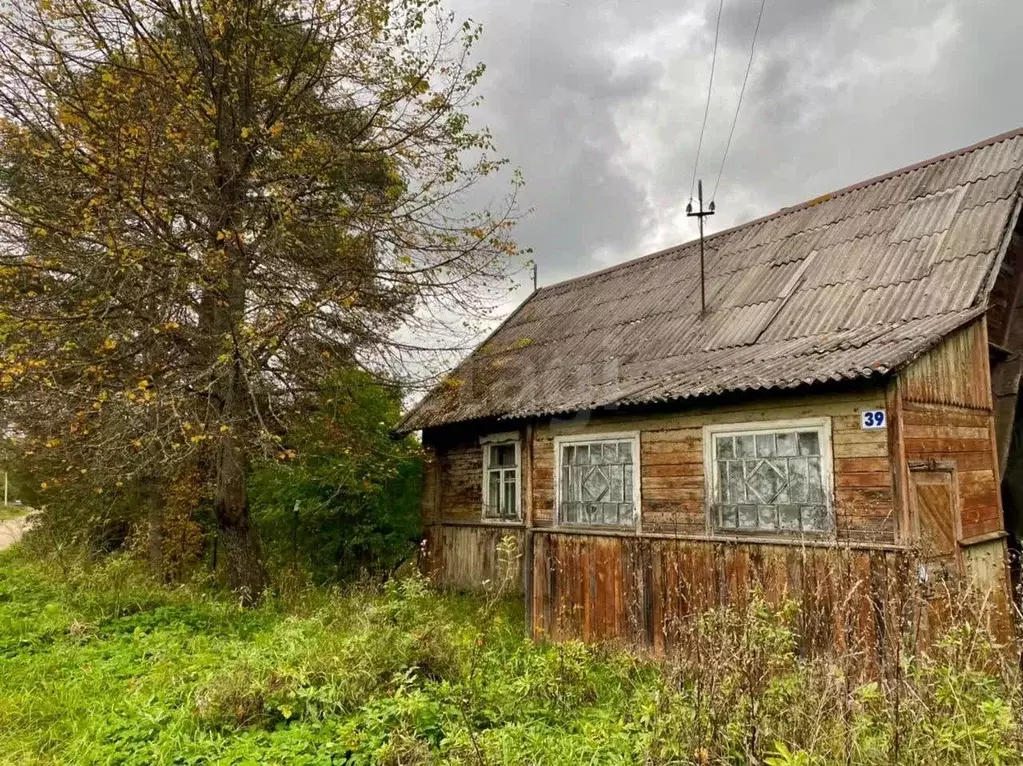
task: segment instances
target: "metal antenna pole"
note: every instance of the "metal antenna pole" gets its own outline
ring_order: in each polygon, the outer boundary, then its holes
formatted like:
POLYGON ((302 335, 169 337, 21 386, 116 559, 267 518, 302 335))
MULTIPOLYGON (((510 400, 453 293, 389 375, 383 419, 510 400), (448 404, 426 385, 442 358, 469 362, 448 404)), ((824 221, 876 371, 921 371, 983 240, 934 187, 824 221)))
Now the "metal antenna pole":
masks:
POLYGON ((537 290, 537 286, 538 270, 537 264, 534 260, 532 267, 533 290, 534 292, 537 290))
POLYGON ((700 244, 700 280, 701 314, 706 313, 705 290, 704 261, 704 218, 714 214, 715 210, 715 202, 711 201, 706 212, 703 207, 702 178, 698 183, 698 202, 699 206, 698 211, 693 211, 692 201, 687 204, 686 211, 688 217, 698 217, 700 244))

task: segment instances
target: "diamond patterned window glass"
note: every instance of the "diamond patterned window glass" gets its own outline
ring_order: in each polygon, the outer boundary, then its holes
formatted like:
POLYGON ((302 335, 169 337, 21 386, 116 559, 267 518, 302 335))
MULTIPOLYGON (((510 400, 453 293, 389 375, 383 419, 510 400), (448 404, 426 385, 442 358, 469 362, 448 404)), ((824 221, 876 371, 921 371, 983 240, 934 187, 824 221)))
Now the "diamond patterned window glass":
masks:
POLYGON ((597 441, 568 443, 560 445, 559 460, 559 522, 568 525, 633 527, 636 520, 636 507, 633 454, 636 439, 606 439, 597 441))
POLYGON ((832 523, 826 488, 827 468, 822 451, 824 436, 823 427, 813 426, 780 430, 713 434, 712 516, 715 529, 725 532, 748 531, 754 532, 819 533, 829 531, 832 523))
POLYGON ((516 442, 484 444, 484 497, 483 518, 495 521, 519 521, 520 511, 518 493, 519 450, 516 442))

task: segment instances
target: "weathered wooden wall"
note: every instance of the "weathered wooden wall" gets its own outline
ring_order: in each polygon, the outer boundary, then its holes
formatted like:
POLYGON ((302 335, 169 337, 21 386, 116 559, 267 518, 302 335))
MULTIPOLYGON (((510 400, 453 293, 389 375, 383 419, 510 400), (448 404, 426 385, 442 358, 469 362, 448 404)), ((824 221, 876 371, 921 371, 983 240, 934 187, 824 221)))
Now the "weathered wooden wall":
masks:
POLYGON ((641 526, 644 531, 682 535, 707 533, 703 441, 702 427, 707 425, 830 417, 832 425, 837 536, 839 540, 894 542, 897 521, 893 512, 893 473, 887 431, 863 431, 859 425, 862 410, 886 407, 886 392, 883 386, 871 386, 856 390, 806 396, 751 396, 749 401, 709 407, 688 407, 680 412, 640 416, 619 415, 537 425, 534 441, 534 468, 533 515, 535 527, 553 527, 555 517, 553 440, 556 435, 618 431, 639 431, 642 504, 641 526))
MULTIPOLYGON (((523 466, 524 503, 532 507, 532 525, 540 529, 555 526, 554 436, 627 430, 640 432, 642 506, 641 527, 644 531, 681 535, 707 534, 702 426, 827 416, 831 418, 834 465, 834 500, 837 540, 857 542, 896 542, 907 501, 895 485, 908 460, 954 460, 958 466, 964 535, 968 537, 1002 529, 994 435, 993 406, 984 319, 980 318, 913 363, 899 376, 897 404, 882 386, 810 396, 751 397, 749 401, 656 414, 599 416, 536 423, 531 448, 532 476, 525 476, 529 466, 523 466), (859 428, 862 410, 887 407, 891 410, 889 430, 866 431, 859 428)), ((435 460, 424 496, 424 521, 479 523, 482 503, 482 450, 478 440, 482 432, 468 427, 450 431, 430 447, 435 460)))
POLYGON ((1010 244, 989 297, 989 307, 986 313, 989 340, 993 346, 990 356, 995 426, 1000 473, 1005 478, 1012 437, 1023 365, 1023 323, 1018 320, 1023 311, 1023 237, 1019 232, 1021 222, 1017 222, 1017 231, 1012 235, 1010 244))
POLYGON ((913 613, 909 599, 914 573, 906 552, 892 550, 662 539, 580 535, 536 532, 534 536, 532 611, 534 636, 557 640, 616 641, 647 647, 658 653, 677 651, 692 628, 692 619, 713 608, 744 605, 758 586, 768 601, 777 604, 790 599, 801 605, 799 631, 804 650, 822 652, 850 648, 874 657, 890 651, 885 640, 905 629, 901 622, 913 613))
POLYGON ((1003 526, 988 352, 985 320, 982 318, 955 334, 911 365, 900 375, 901 405, 901 433, 907 463, 932 461, 955 464, 959 493, 958 500, 962 523, 962 537, 966 539, 1002 530, 1003 526))
MULTIPOLYGON (((645 532, 685 536, 707 535, 702 429, 704 425, 831 417, 834 464, 836 539, 844 541, 893 543, 898 522, 893 511, 893 466, 890 458, 889 435, 884 431, 865 431, 860 428, 860 411, 885 406, 886 389, 878 384, 866 387, 809 396, 777 396, 647 415, 603 415, 590 418, 544 422, 520 430, 523 441, 523 514, 533 528, 551 528, 554 522, 554 435, 630 430, 640 432, 641 528, 645 532)), ((431 540, 444 547, 446 557, 457 557, 457 546, 466 544, 473 561, 481 561, 476 545, 494 545, 508 529, 520 534, 526 525, 495 525, 482 522, 482 450, 478 437, 495 430, 509 430, 508 426, 491 424, 486 426, 452 428, 426 435, 424 440, 429 456, 422 514, 431 540), (452 525, 478 525, 478 538, 470 538, 470 532, 448 532, 452 525)), ((473 579, 467 574, 476 564, 466 564, 464 572, 455 565, 435 567, 432 573, 441 586, 469 589, 473 579)))
POLYGON ((528 601, 534 631, 557 638, 620 639, 668 651, 686 617, 716 606, 741 602, 757 582, 772 600, 790 596, 802 603, 806 646, 832 647, 854 640, 866 651, 878 652, 895 619, 888 611, 908 578, 914 580, 908 473, 910 462, 955 463, 965 560, 974 578, 987 578, 996 590, 1004 581, 1004 567, 996 564, 1002 521, 985 319, 981 318, 917 360, 893 381, 808 396, 783 395, 638 414, 616 414, 537 422, 523 427, 523 525, 483 524, 481 434, 510 429, 502 424, 467 426, 428 435, 425 441, 434 458, 423 505, 427 525, 424 568, 444 587, 471 591, 498 577, 496 548, 503 535, 513 534, 523 551, 528 527, 534 541, 528 601), (710 540, 705 511, 703 426, 824 417, 831 419, 836 534, 825 544, 755 538, 710 540), (555 527, 554 438, 559 435, 640 432, 641 533, 583 534, 555 527), (888 430, 862 430, 861 412, 884 407, 890 413, 888 430))
POLYGON ((984 320, 980 319, 951 335, 935 348, 923 355, 901 373, 903 399, 908 402, 950 405, 973 409, 991 410, 992 404, 986 329, 984 320))
POLYGON ((1011 236, 1010 242, 988 299, 987 321, 989 338, 992 343, 1014 350, 1018 348, 1017 344, 1012 342, 1013 336, 1020 331, 1017 320, 1023 303, 1023 280, 1023 236, 1020 232, 1023 219, 1017 222, 1017 229, 1011 236))
POLYGON ((958 501, 962 523, 962 537, 966 539, 1002 529, 1002 520, 996 460, 993 447, 993 418, 990 412, 967 412, 938 407, 925 407, 908 404, 903 409, 903 418, 907 460, 911 462, 926 462, 931 461, 955 464, 959 495, 958 501))
POLYGON ((524 533, 521 528, 493 525, 455 525, 435 524, 426 527, 420 565, 421 570, 442 588, 458 591, 476 592, 503 582, 507 574, 509 578, 507 592, 521 594, 523 581, 523 559, 522 554, 524 533), (507 568, 509 562, 501 560, 497 548, 505 536, 511 536, 516 540, 517 554, 511 563, 515 572, 509 572, 507 568))
POLYGON ((615 537, 538 531, 533 534, 532 590, 529 600, 532 634, 537 638, 619 643, 663 654, 688 651, 700 624, 697 618, 715 608, 748 608, 756 592, 776 607, 790 601, 798 605, 796 629, 800 651, 813 656, 844 655, 847 659, 859 656, 859 673, 896 661, 900 648, 924 647, 939 637, 950 616, 959 615, 985 622, 1003 641, 1012 633, 1009 613, 992 583, 1004 572, 1003 557, 996 546, 972 545, 965 579, 947 581, 939 587, 921 584, 917 578, 918 562, 912 549, 856 545, 810 545, 660 538, 647 536, 615 537))
POLYGON ((480 522, 483 502, 482 483, 483 452, 479 437, 489 431, 471 427, 448 429, 438 434, 424 435, 424 444, 428 457, 427 475, 429 479, 423 497, 423 517, 426 522, 454 522, 471 523, 480 522))
POLYGON ((987 320, 983 316, 948 338, 909 367, 899 375, 895 451, 903 454, 897 483, 906 505, 902 511, 910 518, 909 471, 911 467, 949 466, 953 468, 960 527, 956 535, 965 577, 975 590, 987 593, 999 615, 1000 631, 1007 630, 1010 594, 1007 569, 994 403, 988 349, 987 320))

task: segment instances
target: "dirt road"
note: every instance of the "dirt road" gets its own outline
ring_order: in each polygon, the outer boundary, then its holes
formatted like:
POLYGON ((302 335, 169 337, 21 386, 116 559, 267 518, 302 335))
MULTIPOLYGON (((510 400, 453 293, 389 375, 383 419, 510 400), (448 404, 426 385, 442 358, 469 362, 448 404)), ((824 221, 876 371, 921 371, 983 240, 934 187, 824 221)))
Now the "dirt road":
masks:
POLYGON ((7 548, 20 540, 27 525, 28 516, 23 516, 5 520, 0 520, 0 550, 7 548))

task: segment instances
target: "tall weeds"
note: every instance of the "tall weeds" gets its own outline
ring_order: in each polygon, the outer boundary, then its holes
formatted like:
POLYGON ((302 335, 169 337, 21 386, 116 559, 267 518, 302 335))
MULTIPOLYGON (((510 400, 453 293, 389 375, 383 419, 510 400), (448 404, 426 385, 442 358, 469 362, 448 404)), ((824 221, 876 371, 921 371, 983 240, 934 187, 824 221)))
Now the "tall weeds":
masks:
POLYGON ((905 636, 896 659, 881 667, 865 661, 864 652, 849 644, 834 653, 801 657, 799 627, 803 622, 794 602, 773 608, 756 592, 743 607, 714 611, 695 618, 682 629, 681 648, 664 662, 664 684, 649 752, 653 763, 882 764, 931 762, 964 764, 1016 763, 1023 757, 1021 680, 1016 648, 999 644, 968 608, 959 609, 948 626, 926 644, 905 636))

